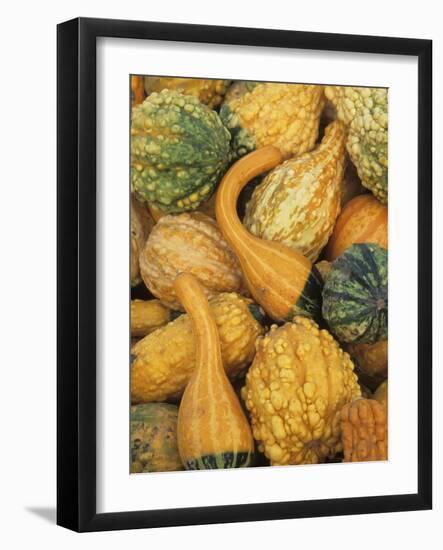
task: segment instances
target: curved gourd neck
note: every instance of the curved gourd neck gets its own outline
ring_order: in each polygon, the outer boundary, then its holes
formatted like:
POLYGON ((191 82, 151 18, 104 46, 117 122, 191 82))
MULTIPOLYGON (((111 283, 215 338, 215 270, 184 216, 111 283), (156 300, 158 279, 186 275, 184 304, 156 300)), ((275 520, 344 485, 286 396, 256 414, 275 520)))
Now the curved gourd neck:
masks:
POLYGON ((222 369, 220 346, 217 326, 211 312, 207 298, 198 280, 192 275, 188 273, 182 273, 175 278, 174 287, 177 297, 190 317, 193 325, 196 343, 196 374, 197 376, 201 368, 217 368, 219 363, 222 369))
POLYGON ((273 168, 282 162, 282 156, 279 150, 272 146, 268 146, 248 154, 236 162, 225 175, 221 182, 217 193, 215 210, 217 221, 222 231, 225 238, 237 253, 260 240, 256 238, 247 231, 239 219, 236 208, 239 195, 241 191, 249 181, 260 174, 273 168))

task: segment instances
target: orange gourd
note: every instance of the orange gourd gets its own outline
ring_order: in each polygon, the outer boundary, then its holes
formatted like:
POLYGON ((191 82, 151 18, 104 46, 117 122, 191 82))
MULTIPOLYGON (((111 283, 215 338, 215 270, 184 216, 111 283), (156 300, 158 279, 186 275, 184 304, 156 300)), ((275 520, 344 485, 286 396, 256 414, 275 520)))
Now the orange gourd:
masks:
POLYGON ((222 360, 218 330, 203 289, 197 279, 189 273, 182 273, 176 279, 174 284, 176 295, 191 318, 196 342, 196 351, 195 370, 186 388, 179 408, 178 425, 178 445, 182 463, 186 469, 217 469, 245 467, 250 464, 254 446, 251 430, 237 396, 226 375, 222 360))
POLYGON ((328 261, 332 261, 342 254, 346 248, 356 243, 374 243, 388 249, 388 211, 387 207, 383 205, 371 194, 364 194, 356 197, 349 201, 344 207, 336 222, 335 226, 326 248, 325 257, 328 261))
POLYGON ((218 189, 216 200, 216 216, 219 227, 227 241, 236 254, 241 266, 245 280, 251 294, 269 315, 276 320, 290 320, 296 315, 316 317, 318 313, 321 289, 321 278, 309 260, 299 253, 280 243, 260 239, 249 233, 239 220, 236 209, 236 204, 240 192, 252 178, 277 166, 282 160, 281 152, 273 146, 268 146, 250 153, 236 162, 225 175, 218 189))

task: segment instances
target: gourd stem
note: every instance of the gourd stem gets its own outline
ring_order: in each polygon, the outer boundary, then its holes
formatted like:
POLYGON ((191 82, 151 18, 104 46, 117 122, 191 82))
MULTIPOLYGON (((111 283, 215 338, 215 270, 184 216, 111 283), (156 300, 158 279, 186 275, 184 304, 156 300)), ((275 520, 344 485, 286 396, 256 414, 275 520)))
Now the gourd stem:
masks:
POLYGON ((268 146, 250 153, 236 162, 227 172, 221 182, 217 193, 215 210, 217 221, 223 232, 225 238, 234 250, 244 249, 244 245, 258 240, 247 231, 238 218, 236 207, 238 198, 241 191, 249 181, 260 174, 273 168, 282 162, 282 156, 280 150, 272 146, 268 146))
POLYGON ((176 278, 174 282, 174 289, 179 300, 190 317, 192 322, 195 335, 196 347, 196 361, 197 371, 200 366, 209 368, 221 355, 218 332, 217 326, 211 312, 208 301, 200 284, 196 278, 191 274, 187 273, 181 273, 176 278), (215 357, 214 350, 216 350, 217 357, 215 357))

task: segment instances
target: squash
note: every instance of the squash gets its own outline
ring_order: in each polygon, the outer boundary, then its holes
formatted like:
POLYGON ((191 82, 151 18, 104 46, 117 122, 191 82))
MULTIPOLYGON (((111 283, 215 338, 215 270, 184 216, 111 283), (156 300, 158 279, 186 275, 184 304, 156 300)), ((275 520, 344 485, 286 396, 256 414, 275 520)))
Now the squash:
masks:
POLYGON ((224 237, 236 254, 241 266, 244 278, 251 294, 259 305, 275 320, 287 320, 298 314, 315 317, 320 313, 321 278, 309 260, 299 253, 280 243, 260 239, 249 233, 239 220, 236 209, 237 200, 240 192, 251 179, 279 164, 282 159, 280 151, 274 147, 269 146, 250 153, 236 162, 225 175, 218 189, 216 200, 216 218, 224 237))
POLYGON ((132 111, 131 140, 131 189, 145 200, 164 212, 168 213, 181 212, 196 209, 200 203, 209 198, 230 161, 230 133, 223 125, 218 114, 200 102, 196 97, 165 89, 159 93, 154 92, 141 104, 134 107, 132 111))
POLYGON ((247 206, 243 223, 250 232, 260 238, 282 243, 301 253, 311 261, 315 261, 328 241, 340 210, 341 188, 345 164, 345 146, 347 134, 345 126, 342 122, 334 121, 327 127, 321 144, 311 152, 288 160, 271 171, 255 189, 251 199, 247 206))
MULTIPOLYGON (((133 403, 156 401, 176 400, 180 397, 195 368, 195 340, 190 317, 184 314, 143 338, 131 350, 132 357, 131 374, 131 399, 133 403)), ((234 380, 242 374, 254 357, 256 338, 264 332, 261 323, 262 317, 256 305, 249 300, 234 293, 223 293, 212 299, 210 305, 219 333, 223 363, 230 379, 234 380)))
POLYGON ((388 380, 385 380, 385 381, 381 383, 374 393, 373 398, 382 405, 385 408, 386 414, 388 410, 388 380))
POLYGON ((142 103, 146 97, 144 89, 144 82, 142 76, 131 75, 131 92, 132 104, 133 106, 142 103))
POLYGON ((349 344, 346 349, 351 356, 356 366, 356 371, 361 381, 371 389, 374 390, 388 377, 388 340, 381 340, 374 343, 369 343, 349 344))
POLYGON ((361 398, 345 405, 341 412, 341 419, 342 437, 344 456, 344 462, 363 462, 361 461, 387 460, 387 445, 388 441, 387 432, 387 417, 384 407, 374 399, 369 399, 361 398))
POLYGON ((343 86, 325 86, 325 95, 335 106, 337 113, 337 118, 349 126, 349 133, 347 143, 347 149, 351 159, 356 167, 360 179, 365 187, 371 190, 377 199, 386 205, 388 197, 388 90, 384 88, 367 88, 343 86))
POLYGON ((175 291, 192 321, 196 349, 195 354, 195 369, 187 385, 179 407, 178 424, 178 448, 183 465, 187 470, 200 469, 218 469, 244 467, 249 466, 253 455, 254 445, 250 427, 235 392, 226 375, 223 365, 218 329, 203 289, 197 279, 192 274, 184 273, 178 276, 175 282, 175 291))
POLYGON ((168 323, 171 319, 172 315, 172 311, 161 303, 160 301, 155 299, 151 300, 144 300, 136 299, 131 301, 131 336, 140 337, 146 336, 158 328, 168 323))
POLYGON ((177 78, 161 77, 145 76, 144 81, 145 90, 148 95, 154 92, 160 92, 164 89, 174 90, 186 94, 195 96, 203 103, 207 105, 212 109, 218 106, 221 102, 228 88, 231 81, 229 80, 206 79, 186 78, 177 78))
POLYGON ((323 290, 323 316, 332 332, 341 342, 352 343, 372 343, 387 339, 388 289, 388 280, 387 251, 376 244, 361 244, 352 244, 339 258, 333 262, 331 270, 328 275, 323 290))
POLYGON ((131 407, 130 415, 131 443, 131 473, 171 471, 183 470, 178 450, 177 437, 177 430, 178 408, 174 405, 163 403, 148 403, 131 407))
POLYGON ((214 220, 199 212, 193 212, 173 216, 169 215, 161 218, 152 231, 139 258, 141 275, 146 287, 164 304, 174 310, 183 308, 176 298, 174 288, 175 277, 182 272, 189 272, 195 275, 203 285, 206 295, 210 298, 222 292, 241 292, 245 291, 242 273, 236 257, 224 239, 214 220))
POLYGON ((272 465, 301 464, 322 462, 341 451, 340 413, 344 404, 360 396, 360 388, 353 370, 353 365, 347 353, 341 350, 338 344, 326 330, 321 330, 310 318, 296 317, 293 321, 278 328, 274 324, 268 334, 258 340, 256 355, 246 375, 246 384, 242 391, 243 398, 250 413, 254 437, 258 444, 258 450, 265 453, 272 465))
POLYGON ((130 267, 131 279, 131 286, 137 286, 140 282, 139 255, 144 246, 149 233, 153 225, 153 222, 147 210, 132 196, 131 201, 131 245, 130 267))
POLYGON ((313 148, 318 135, 320 116, 325 100, 323 86, 314 85, 240 81, 233 84, 229 89, 220 110, 220 117, 231 133, 231 145, 233 158, 236 159, 256 149, 269 145, 279 148, 284 159, 301 154, 313 148))
POLYGON ((364 194, 356 197, 346 204, 338 218, 331 236, 325 251, 325 258, 329 261, 333 261, 345 251, 351 244, 358 243, 375 243, 386 249, 388 248, 388 211, 387 207, 383 205, 371 194, 364 194))

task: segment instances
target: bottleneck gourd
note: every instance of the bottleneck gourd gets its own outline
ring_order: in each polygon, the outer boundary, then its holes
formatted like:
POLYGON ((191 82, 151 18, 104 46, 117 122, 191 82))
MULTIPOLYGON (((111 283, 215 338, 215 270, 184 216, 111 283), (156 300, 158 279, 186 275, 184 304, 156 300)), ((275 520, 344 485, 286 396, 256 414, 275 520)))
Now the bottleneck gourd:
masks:
POLYGON ((355 197, 346 204, 340 214, 337 220, 325 251, 325 258, 329 261, 333 261, 339 256, 351 245, 355 243, 375 243, 386 249, 388 248, 388 211, 387 207, 383 205, 371 194, 366 194, 355 197))
POLYGON ((182 462, 186 469, 216 469, 245 467, 249 466, 253 455, 254 445, 250 427, 235 392, 226 375, 223 365, 218 329, 202 287, 192 274, 184 273, 178 276, 175 283, 176 293, 192 321, 196 347, 195 370, 187 385, 179 407, 178 424, 178 447, 182 462))
POLYGON ((215 221, 207 216, 199 212, 178 214, 161 217, 151 232, 139 257, 141 277, 149 290, 168 307, 175 310, 182 309, 180 302, 176 298, 174 288, 174 281, 177 275, 182 272, 189 272, 195 275, 203 286, 206 295, 210 298, 221 292, 241 292, 245 290, 242 273, 237 258, 223 237, 215 221))
POLYGON ((195 210, 201 202, 209 198, 230 160, 230 133, 223 125, 218 114, 199 101, 196 97, 165 89, 159 93, 155 92, 149 95, 142 104, 135 106, 132 111, 131 140, 131 183, 133 191, 160 210, 169 213, 195 210))
POLYGON ((337 117, 349 126, 349 134, 347 142, 347 149, 351 159, 355 165, 359 176, 364 186, 371 190, 376 197, 385 205, 388 199, 388 90, 384 88, 369 88, 338 86, 326 86, 325 95, 335 106, 337 113, 337 117))
POLYGON ((195 96, 203 103, 207 105, 212 109, 218 106, 222 100, 228 88, 231 81, 229 80, 206 79, 186 78, 155 77, 149 76, 145 76, 144 81, 145 90, 148 95, 154 92, 160 92, 164 89, 174 90, 181 93, 195 96))
POLYGON ((388 273, 387 250, 375 244, 365 243, 360 243, 352 245, 332 263, 332 267, 327 276, 323 290, 323 301, 322 308, 323 316, 328 324, 331 331, 341 342, 350 343, 373 343, 387 339, 388 301, 388 273))
POLYGON ((250 413, 254 438, 258 443, 258 447, 271 461, 271 465, 301 464, 322 462, 327 458, 331 458, 342 449, 340 418, 341 409, 348 402, 360 396, 361 392, 349 355, 340 348, 338 344, 326 330, 320 330, 317 324, 308 318, 296 317, 294 321, 277 328, 274 324, 266 335, 258 340, 256 355, 246 377, 246 384, 242 391, 243 398, 250 413))
POLYGON ((251 199, 248 204, 243 222, 249 231, 258 237, 282 243, 299 252, 311 261, 315 261, 328 241, 340 210, 341 190, 346 158, 345 146, 347 134, 345 125, 338 120, 327 126, 321 145, 310 152, 290 159, 273 169, 255 189, 251 199))
POLYGON ((363 399, 357 399, 345 405, 341 412, 341 419, 342 435, 344 458, 344 462, 355 462, 380 460, 387 460, 388 454, 388 437, 387 416, 385 408, 377 400, 361 398, 363 399))
POLYGON ((173 471, 182 470, 183 468, 178 450, 177 437, 177 429, 178 409, 175 405, 164 403, 147 403, 131 407, 130 415, 131 461, 131 473, 173 471))
MULTIPOLYGON (((152 332, 134 345, 131 350, 132 359, 131 370, 131 399, 133 403, 157 401, 176 400, 180 397, 195 368, 195 340, 191 320, 187 314, 183 314, 174 320, 152 332)), ((210 300, 210 308, 218 328, 223 362, 227 374, 232 381, 238 378, 252 361, 255 353, 255 342, 257 337, 263 333, 261 322, 264 317, 258 306, 246 298, 234 293, 223 293, 210 300)))
POLYGON ((320 312, 321 278, 316 269, 306 257, 281 243, 260 239, 252 235, 242 224, 237 215, 236 204, 240 192, 249 181, 261 173, 270 170, 280 163, 282 159, 280 151, 272 145, 250 153, 236 162, 225 175, 218 189, 216 200, 216 216, 220 229, 237 256, 242 269, 244 278, 251 294, 259 305, 275 320, 288 320, 297 315, 316 317, 320 312))
POLYGON ((223 122, 230 131, 232 136, 231 144, 233 157, 238 158, 256 149, 269 145, 274 145, 281 150, 284 159, 301 154, 313 148, 318 135, 320 115, 325 102, 323 86, 298 84, 255 82, 247 82, 241 81, 233 84, 229 89, 220 110, 220 115, 223 122))

